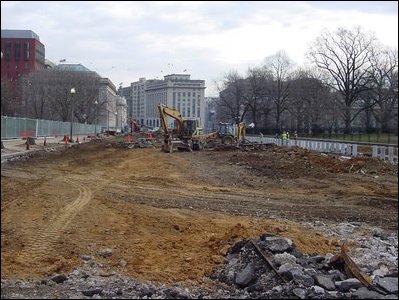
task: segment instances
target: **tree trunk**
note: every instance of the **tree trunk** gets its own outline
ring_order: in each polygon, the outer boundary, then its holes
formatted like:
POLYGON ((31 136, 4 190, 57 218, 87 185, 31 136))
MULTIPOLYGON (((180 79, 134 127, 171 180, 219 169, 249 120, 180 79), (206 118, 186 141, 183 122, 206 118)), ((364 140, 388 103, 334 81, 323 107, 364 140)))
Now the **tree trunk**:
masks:
POLYGON ((350 107, 346 107, 345 113, 344 117, 345 127, 344 133, 347 134, 351 134, 351 116, 350 107))

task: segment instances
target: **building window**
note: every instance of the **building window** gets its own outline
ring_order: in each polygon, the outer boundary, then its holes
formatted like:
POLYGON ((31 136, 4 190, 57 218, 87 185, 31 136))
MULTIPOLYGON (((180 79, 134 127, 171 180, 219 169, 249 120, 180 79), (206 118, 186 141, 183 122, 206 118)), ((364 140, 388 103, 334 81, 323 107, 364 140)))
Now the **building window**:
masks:
POLYGON ((197 110, 197 117, 200 117, 200 107, 198 107, 197 110))
POLYGON ((194 90, 192 95, 194 96, 192 97, 195 97, 196 93, 194 90))
POLYGON ((30 52, 29 47, 30 49, 29 45, 30 46, 29 42, 24 42, 24 60, 26 60, 26 61, 30 59, 30 52))
POLYGON ((11 56, 11 42, 7 41, 5 45, 5 60, 8 61, 10 60, 11 56))
POLYGON ((182 92, 182 96, 185 97, 185 92, 182 92))
POLYGON ((14 52, 15 50, 14 57, 15 61, 19 61, 20 59, 21 54, 20 49, 21 51, 20 46, 21 46, 19 42, 15 42, 14 45, 14 52))
POLYGON ((190 97, 191 96, 191 92, 187 92, 187 96, 190 97))

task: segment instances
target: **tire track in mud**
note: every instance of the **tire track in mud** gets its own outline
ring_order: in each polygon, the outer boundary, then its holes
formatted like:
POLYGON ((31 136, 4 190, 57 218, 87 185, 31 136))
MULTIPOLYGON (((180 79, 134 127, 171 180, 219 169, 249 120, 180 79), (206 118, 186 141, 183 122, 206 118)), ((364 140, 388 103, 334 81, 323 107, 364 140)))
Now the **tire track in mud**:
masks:
POLYGON ((24 263, 27 261, 37 264, 39 260, 45 257, 49 251, 57 242, 63 232, 78 213, 89 203, 92 198, 92 192, 89 188, 66 179, 63 180, 72 185, 77 186, 79 190, 79 194, 77 198, 63 208, 61 210, 60 214, 56 215, 49 220, 49 224, 45 227, 38 230, 36 234, 29 239, 24 248, 15 260, 24 263))

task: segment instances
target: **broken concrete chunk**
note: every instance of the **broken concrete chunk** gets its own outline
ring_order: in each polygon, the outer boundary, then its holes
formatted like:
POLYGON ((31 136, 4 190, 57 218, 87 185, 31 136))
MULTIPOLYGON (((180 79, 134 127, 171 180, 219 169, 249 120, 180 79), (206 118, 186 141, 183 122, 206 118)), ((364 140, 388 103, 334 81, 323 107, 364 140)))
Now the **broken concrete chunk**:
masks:
POLYGON ((287 263, 283 265, 278 269, 278 273, 285 277, 285 278, 289 280, 293 280, 298 283, 307 286, 311 286, 315 283, 312 277, 307 275, 303 272, 303 268, 300 265, 296 264, 287 263))
POLYGON ((294 264, 296 263, 296 257, 286 252, 282 253, 279 253, 275 255, 274 256, 274 261, 275 263, 278 267, 285 263, 289 263, 294 264))
POLYGON ((319 286, 312 286, 311 288, 312 292, 313 292, 318 295, 324 294, 324 292, 325 292, 323 288, 319 286))
POLYGON ((111 256, 113 252, 112 249, 106 248, 98 252, 98 255, 103 257, 107 257, 111 256))
POLYGON ((252 264, 248 264, 242 271, 238 272, 235 279, 235 283, 239 286, 241 287, 245 287, 247 286, 257 278, 254 267, 252 264))
POLYGON ((327 290, 331 290, 329 291, 335 290, 335 286, 333 281, 332 281, 330 277, 325 276, 321 275, 316 275, 314 278, 317 284, 321 287, 327 290))
POLYGON ((53 281, 57 283, 61 283, 67 280, 68 279, 66 275, 62 274, 58 274, 54 276, 50 279, 53 281))
POLYGON ((398 292, 398 278, 390 277, 383 277, 385 278, 376 277, 375 282, 378 286, 390 293, 393 294, 399 293, 398 292))
POLYGON ((387 275, 389 271, 387 267, 386 266, 382 266, 378 269, 373 271, 373 273, 372 273, 374 276, 383 277, 387 275))
POLYGON ((356 289, 362 286, 362 284, 358 279, 354 278, 352 278, 342 281, 336 281, 335 284, 339 291, 344 292, 346 292, 350 290, 351 289, 356 289))
POLYGON ((300 288, 297 288, 293 289, 293 291, 294 295, 301 299, 306 299, 307 295, 307 291, 304 289, 300 288))
POLYGON ((290 239, 281 237, 266 237, 264 241, 259 242, 259 245, 273 252, 284 252, 292 249, 292 242, 290 239))

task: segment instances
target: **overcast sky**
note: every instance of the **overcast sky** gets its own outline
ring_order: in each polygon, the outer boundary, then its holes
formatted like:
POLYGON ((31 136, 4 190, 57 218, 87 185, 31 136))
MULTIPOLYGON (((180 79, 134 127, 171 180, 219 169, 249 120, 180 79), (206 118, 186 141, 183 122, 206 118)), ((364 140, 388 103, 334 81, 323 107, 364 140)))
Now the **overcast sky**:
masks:
POLYGON ((398 48, 398 1, 308 1, 254 2, 242 1, 228 2, 202 1, 143 2, 51 1, 1 1, 1 28, 33 30, 38 35, 46 50, 46 58, 56 63, 65 58, 67 63, 80 63, 108 78, 118 87, 121 82, 126 87, 141 77, 152 78, 162 78, 167 74, 185 72, 191 75, 191 79, 206 79, 206 96, 216 96, 217 92, 213 82, 220 79, 231 70, 237 70, 240 74, 245 75, 248 67, 260 66, 266 57, 274 54, 279 50, 285 50, 289 57, 300 65, 306 64, 305 55, 310 42, 314 41, 323 28, 334 32, 338 27, 352 28, 360 25, 367 31, 374 33, 381 43, 388 46, 398 48))

